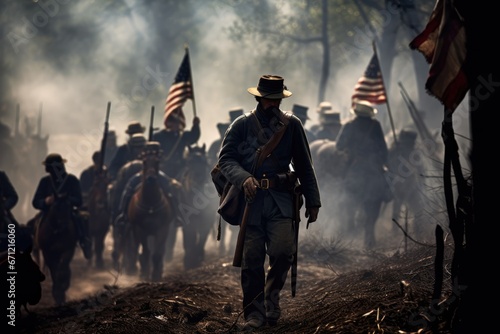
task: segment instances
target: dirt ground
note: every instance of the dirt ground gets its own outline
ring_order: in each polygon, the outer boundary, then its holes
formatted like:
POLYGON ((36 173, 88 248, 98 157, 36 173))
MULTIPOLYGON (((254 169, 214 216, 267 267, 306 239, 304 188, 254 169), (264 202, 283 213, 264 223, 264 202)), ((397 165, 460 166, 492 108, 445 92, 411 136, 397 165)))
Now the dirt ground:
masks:
MULTIPOLYGON (((17 322, 16 331, 22 333, 235 333, 240 331, 243 324, 239 270, 231 265, 232 258, 230 254, 220 255, 215 245, 218 241, 210 240, 207 246, 209 250, 204 266, 190 271, 184 271, 182 267, 182 248, 177 244, 173 260, 166 264, 163 281, 158 283, 141 282, 136 278, 112 271, 110 255, 111 246, 108 240, 105 256, 107 269, 98 270, 89 265, 78 249, 72 264, 72 283, 67 295, 69 302, 56 308, 50 294, 50 275, 42 284, 43 292, 41 301, 37 305, 29 306, 30 314, 23 310, 17 322)), ((414 245, 405 251, 401 249, 386 249, 368 252, 330 241, 326 242, 310 237, 302 240, 299 247, 297 295, 292 298, 289 279, 282 293, 282 316, 277 325, 272 327, 267 325, 256 332, 263 333, 429 333, 433 332, 450 333, 449 316, 443 307, 437 312, 431 299, 434 281, 434 247, 414 245)), ((441 303, 445 305, 450 293, 448 278, 445 274, 441 303)), ((448 246, 444 265, 449 266, 451 259, 448 246)))

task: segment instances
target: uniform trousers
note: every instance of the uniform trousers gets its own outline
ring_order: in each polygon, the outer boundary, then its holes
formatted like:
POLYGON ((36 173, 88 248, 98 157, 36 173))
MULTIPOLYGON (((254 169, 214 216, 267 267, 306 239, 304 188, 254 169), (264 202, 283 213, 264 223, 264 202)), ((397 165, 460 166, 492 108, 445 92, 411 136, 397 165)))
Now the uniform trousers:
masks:
POLYGON ((284 285, 296 251, 295 237, 293 220, 289 217, 284 217, 271 195, 266 191, 262 209, 260 225, 247 225, 246 230, 241 273, 241 285, 243 293, 243 301, 244 315, 246 320, 253 317, 260 317, 265 319, 266 312, 280 315, 279 299, 281 291, 284 285), (265 272, 266 254, 268 258, 267 278, 265 272))

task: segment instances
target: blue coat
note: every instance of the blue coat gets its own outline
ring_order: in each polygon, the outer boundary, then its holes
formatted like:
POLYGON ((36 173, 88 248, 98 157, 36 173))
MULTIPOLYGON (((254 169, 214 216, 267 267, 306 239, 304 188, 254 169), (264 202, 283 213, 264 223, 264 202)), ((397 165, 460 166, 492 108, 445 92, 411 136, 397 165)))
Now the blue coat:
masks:
POLYGON ((45 198, 51 195, 66 193, 71 204, 76 208, 81 207, 83 203, 81 187, 79 179, 73 174, 64 173, 64 174, 53 179, 51 175, 47 175, 41 178, 34 195, 32 202, 33 207, 46 213, 50 207, 45 202, 45 198))
POLYGON ((199 139, 201 134, 199 125, 193 125, 192 129, 188 131, 180 132, 163 129, 153 135, 153 141, 159 142, 162 150, 162 159, 161 170, 169 176, 173 178, 179 178, 180 174, 185 166, 185 162, 184 153, 187 147, 196 143, 199 139))
MULTIPOLYGON (((306 135, 301 122, 296 116, 292 115, 289 119, 289 124, 280 142, 272 153, 253 174, 259 180, 265 176, 271 178, 277 174, 289 171, 292 164, 301 185, 306 207, 321 207, 320 194, 313 165, 306 135)), ((218 162, 225 177, 234 185, 241 189, 244 181, 251 176, 250 172, 259 147, 265 143, 267 139, 258 139, 253 122, 249 115, 245 114, 239 117, 232 123, 223 140, 218 162)), ((274 189, 259 190, 251 207, 251 211, 248 218, 248 224, 260 224, 261 214, 264 201, 264 193, 268 191, 278 206, 283 216, 293 218, 293 200, 291 192, 274 189)), ((272 134, 271 125, 277 118, 265 115, 258 104, 256 115, 268 139, 272 134)))

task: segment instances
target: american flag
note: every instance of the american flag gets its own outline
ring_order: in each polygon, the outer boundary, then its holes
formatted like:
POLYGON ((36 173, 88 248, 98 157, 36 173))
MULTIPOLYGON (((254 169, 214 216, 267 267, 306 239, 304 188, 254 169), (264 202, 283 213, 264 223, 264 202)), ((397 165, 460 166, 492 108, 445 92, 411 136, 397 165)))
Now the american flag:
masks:
POLYGON ((181 114, 175 116, 183 118, 182 108, 187 99, 193 99, 194 97, 192 86, 191 72, 189 55, 187 47, 186 52, 175 78, 174 82, 170 88, 166 101, 164 116, 164 122, 165 124, 167 119, 174 111, 181 114))
POLYGON ((354 93, 352 96, 352 104, 362 101, 367 101, 373 104, 382 104, 387 102, 386 95, 380 68, 378 58, 376 53, 374 53, 370 61, 368 66, 365 71, 363 76, 360 77, 354 89, 354 93))
POLYGON ((454 111, 464 98, 469 88, 468 81, 464 69, 466 62, 465 28, 461 19, 450 0, 437 0, 436 4, 424 31, 414 38, 409 45, 411 49, 415 49, 421 52, 430 66, 428 78, 425 86, 428 92, 439 100, 449 110, 454 111))

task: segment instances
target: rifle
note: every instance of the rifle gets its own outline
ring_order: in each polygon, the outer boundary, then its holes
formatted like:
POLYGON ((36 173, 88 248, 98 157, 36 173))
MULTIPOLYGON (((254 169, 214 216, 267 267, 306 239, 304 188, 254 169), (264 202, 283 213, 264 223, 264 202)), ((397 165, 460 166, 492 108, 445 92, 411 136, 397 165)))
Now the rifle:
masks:
POLYGON ((149 127, 149 136, 148 141, 152 141, 153 140, 154 126, 153 128, 154 118, 154 113, 155 107, 153 106, 151 106, 151 107, 150 126, 149 127))
POLYGON ((422 139, 426 140, 430 140, 434 141, 434 140, 427 127, 421 117, 418 110, 413 102, 409 96, 406 90, 401 82, 397 82, 401 89, 401 94, 406 105, 409 111, 413 121, 422 139))
POLYGON ((243 254, 243 249, 244 241, 246 233, 246 228, 249 212, 250 204, 252 203, 246 202, 245 201, 245 206, 243 216, 238 235, 235 253, 233 259, 233 266, 237 267, 241 267, 243 254))
MULTIPOLYGON (((283 135, 286 130, 288 123, 288 113, 286 117, 281 117, 282 119, 283 125, 280 129, 273 133, 272 137, 262 146, 258 148, 257 152, 257 156, 252 167, 252 174, 269 155, 279 143, 283 135)), ((233 258, 233 266, 237 267, 241 267, 246 229, 247 220, 250 206, 247 201, 244 209, 243 218, 241 223, 235 250, 235 254, 233 258)), ((250 115, 252 118, 256 128, 257 136, 260 132, 261 126, 254 111, 250 115)))
POLYGON ((102 175, 104 163, 105 154, 107 143, 108 130, 109 124, 108 122, 110 113, 111 103, 112 102, 108 102, 107 107, 106 116, 104 126, 104 131, 102 140, 101 144, 100 155, 100 160, 98 166, 98 170, 97 170, 99 175, 102 175))

